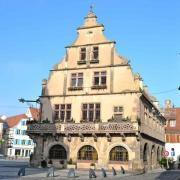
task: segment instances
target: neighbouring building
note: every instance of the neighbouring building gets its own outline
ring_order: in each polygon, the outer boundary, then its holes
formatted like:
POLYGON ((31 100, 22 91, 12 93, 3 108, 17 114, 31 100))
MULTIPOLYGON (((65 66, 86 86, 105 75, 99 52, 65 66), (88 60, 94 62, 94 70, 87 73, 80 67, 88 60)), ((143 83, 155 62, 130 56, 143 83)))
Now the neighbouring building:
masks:
POLYGON ((30 121, 36 120, 39 118, 38 115, 39 113, 37 108, 33 108, 31 107, 27 110, 26 114, 14 115, 16 116, 8 117, 5 121, 6 125, 4 137, 5 142, 4 147, 4 152, 6 157, 13 159, 18 158, 22 159, 23 158, 29 158, 32 153, 33 153, 34 149, 34 143, 32 139, 26 134, 27 128, 27 122, 30 121))
POLYGON ((4 146, 4 141, 3 137, 4 131, 4 122, 6 118, 6 116, 4 115, 0 115, 0 154, 1 154, 5 153, 3 152, 4 146))
POLYGON ((165 131, 164 127, 165 119, 161 114, 154 98, 148 95, 148 93, 143 87, 142 80, 139 74, 134 74, 128 60, 115 52, 115 41, 107 40, 103 34, 104 26, 96 21, 97 17, 91 10, 84 20, 84 24, 77 29, 77 38, 72 44, 66 47, 66 52, 65 56, 50 72, 48 80, 42 80, 42 95, 40 96, 41 110, 39 121, 28 125, 28 134, 37 143, 31 163, 35 166, 39 166, 42 160, 52 159, 54 166, 59 167, 66 167, 67 161, 71 159, 77 164, 77 168, 89 168, 91 163, 95 164, 96 168, 101 168, 110 169, 113 167, 119 169, 121 165, 126 169, 130 170, 155 168, 159 166, 158 162, 164 149, 165 142, 164 135, 165 131))
POLYGON ((180 161, 180 108, 178 107, 173 107, 170 100, 166 100, 165 102, 165 106, 163 110, 164 116, 166 119, 166 131, 165 136, 166 136, 165 140, 166 140, 165 148, 169 153, 169 157, 173 157, 174 160, 178 160, 179 163, 180 161))

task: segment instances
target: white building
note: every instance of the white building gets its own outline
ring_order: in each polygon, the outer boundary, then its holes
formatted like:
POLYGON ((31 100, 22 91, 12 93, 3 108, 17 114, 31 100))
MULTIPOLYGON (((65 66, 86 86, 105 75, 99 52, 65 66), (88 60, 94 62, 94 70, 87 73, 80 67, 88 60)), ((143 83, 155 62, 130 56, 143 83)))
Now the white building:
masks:
POLYGON ((34 149, 34 144, 32 138, 31 140, 27 134, 26 136, 27 124, 26 126, 27 121, 32 120, 38 119, 38 109, 34 108, 29 108, 26 113, 27 114, 22 114, 13 116, 6 119, 5 121, 7 124, 7 126, 4 137, 5 141, 5 151, 4 151, 6 156, 13 159, 16 158, 29 158, 31 153, 33 153, 34 149))

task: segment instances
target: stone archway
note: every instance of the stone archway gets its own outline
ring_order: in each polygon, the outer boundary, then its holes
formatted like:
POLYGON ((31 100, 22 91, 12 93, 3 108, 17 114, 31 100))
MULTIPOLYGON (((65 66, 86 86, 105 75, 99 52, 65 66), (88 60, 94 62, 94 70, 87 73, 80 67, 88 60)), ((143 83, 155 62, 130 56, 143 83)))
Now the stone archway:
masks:
POLYGON ((109 154, 109 160, 112 161, 116 161, 119 162, 117 161, 126 162, 129 160, 129 157, 127 149, 122 146, 114 146, 116 147, 112 148, 109 154))
POLYGON ((144 144, 143 153, 143 162, 145 169, 149 169, 149 164, 150 166, 149 160, 150 162, 150 158, 149 153, 150 155, 149 151, 149 147, 148 143, 146 143, 144 144))
POLYGON ((155 145, 152 145, 151 152, 151 169, 153 169, 155 167, 156 163, 156 154, 155 145))
POLYGON ((90 161, 97 161, 98 159, 98 154, 96 150, 93 146, 88 145, 84 145, 86 146, 81 147, 78 152, 78 160, 82 160, 87 161, 85 160, 90 161))
POLYGON ((57 144, 53 146, 49 149, 49 159, 56 159, 63 160, 67 160, 67 154, 66 149, 61 145, 57 144))
POLYGON ((157 152, 157 162, 159 163, 161 157, 160 154, 160 149, 158 145, 157 152))

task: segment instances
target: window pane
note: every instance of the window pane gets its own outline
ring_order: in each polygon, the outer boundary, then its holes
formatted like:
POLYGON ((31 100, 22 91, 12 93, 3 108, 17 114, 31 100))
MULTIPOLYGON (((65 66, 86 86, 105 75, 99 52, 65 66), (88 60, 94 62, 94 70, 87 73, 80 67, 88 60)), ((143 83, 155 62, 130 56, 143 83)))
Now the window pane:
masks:
POLYGON ((100 118, 100 110, 96 110, 96 115, 95 119, 99 120, 100 118))
POLYGON ((78 87, 82 87, 83 85, 83 78, 79 78, 78 81, 78 87))
POLYGON ((83 110, 82 114, 82 118, 83 120, 87 120, 87 111, 85 111, 83 110))
POLYGON ((87 109, 87 104, 83 104, 83 109, 87 109))
POLYGON ((99 85, 99 77, 94 77, 94 85, 99 85))
POLYGON ((93 121, 94 113, 94 111, 89 111, 89 121, 93 121))
POLYGON ((96 104, 96 108, 99 109, 100 108, 100 104, 96 104))
POLYGON ((67 104, 67 109, 71 109, 71 104, 67 104))
POLYGON ((80 60, 86 60, 86 48, 81 48, 81 51, 80 60))
POLYGON ((94 104, 89 104, 89 108, 92 109, 94 108, 94 104))
POLYGON ((94 72, 94 76, 98 76, 99 78, 99 72, 94 72))
POLYGON ((101 77, 101 83, 102 85, 106 85, 106 77, 101 77))
POLYGON ((71 111, 67 111, 66 114, 66 120, 70 120, 71 118, 71 111))
POLYGON ((56 104, 55 107, 55 109, 59 109, 59 105, 56 104))
POLYGON ((64 120, 65 114, 64 110, 63 112, 62 110, 60 113, 60 119, 63 120, 64 120))
POLYGON ((74 87, 76 86, 76 79, 72 78, 71 81, 71 86, 74 87))
POLYGON ((61 107, 61 109, 65 109, 65 104, 62 104, 61 107))
POLYGON ((93 47, 93 59, 97 60, 99 55, 98 48, 99 47, 93 47))
POLYGON ((55 120, 59 119, 59 111, 56 111, 55 110, 54 115, 55 120))

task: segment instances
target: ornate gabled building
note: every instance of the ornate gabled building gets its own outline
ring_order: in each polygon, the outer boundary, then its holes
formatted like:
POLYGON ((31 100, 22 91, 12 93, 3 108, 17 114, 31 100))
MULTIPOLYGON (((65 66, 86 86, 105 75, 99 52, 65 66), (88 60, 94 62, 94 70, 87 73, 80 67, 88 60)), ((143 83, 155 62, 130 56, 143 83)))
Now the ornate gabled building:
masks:
POLYGON ((153 102, 150 96, 143 90, 142 81, 138 74, 133 74, 131 67, 128 60, 117 54, 115 50, 115 41, 109 41, 103 34, 104 26, 96 21, 97 17, 91 10, 84 20, 84 25, 77 29, 77 38, 72 44, 66 47, 66 54, 60 63, 56 64, 50 72, 49 79, 42 81, 42 95, 40 96, 41 108, 41 113, 39 122, 28 125, 28 133, 36 142, 36 148, 31 163, 35 166, 39 166, 42 160, 52 159, 54 166, 59 167, 67 165, 67 161, 71 159, 77 163, 77 168, 89 168, 91 163, 95 163, 96 168, 102 168, 111 169, 112 167, 119 168, 122 166, 126 169, 131 170, 147 168, 154 168, 158 166, 158 162, 164 149, 164 118, 160 113, 158 108, 153 102))

